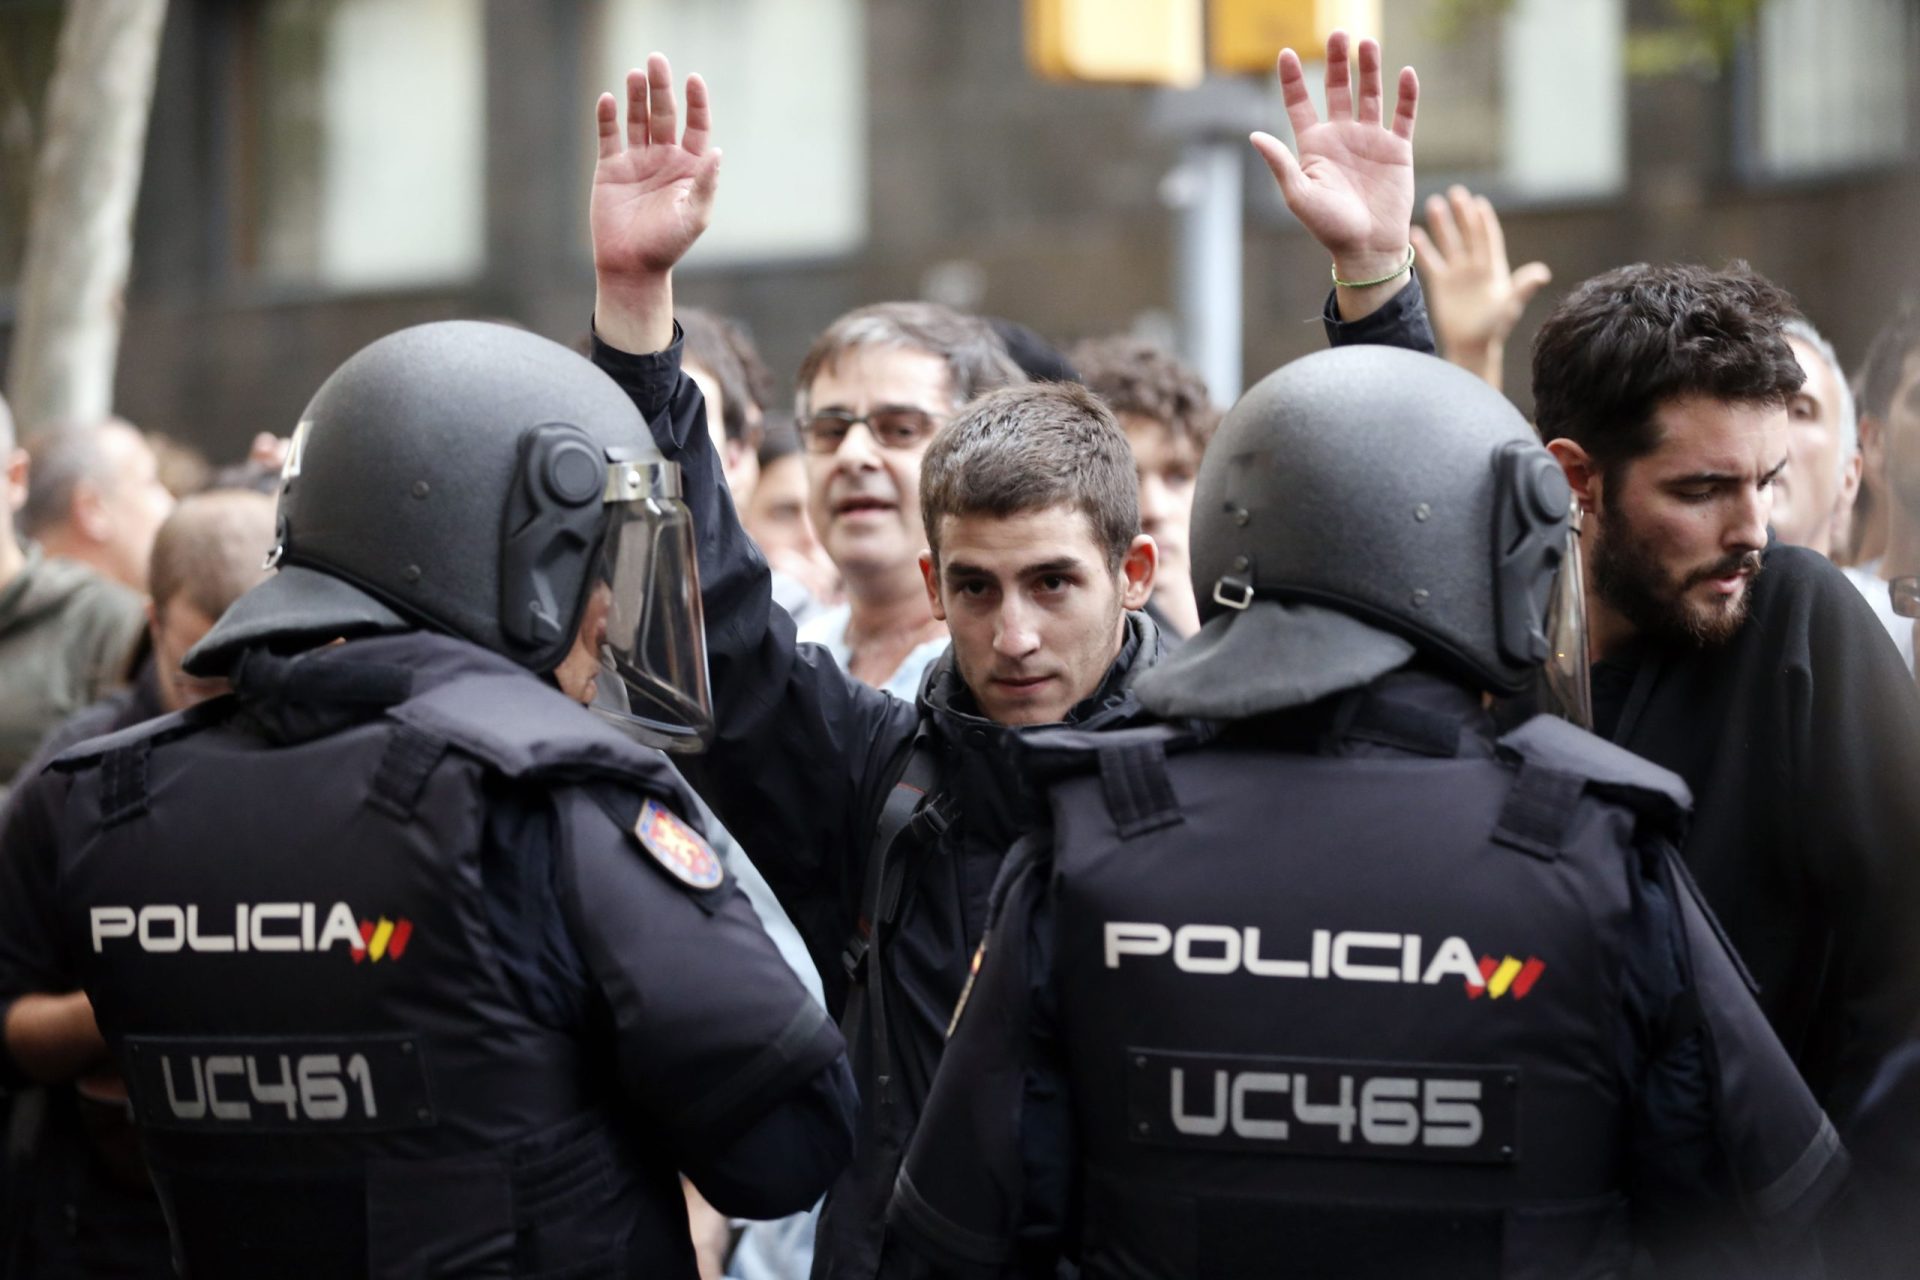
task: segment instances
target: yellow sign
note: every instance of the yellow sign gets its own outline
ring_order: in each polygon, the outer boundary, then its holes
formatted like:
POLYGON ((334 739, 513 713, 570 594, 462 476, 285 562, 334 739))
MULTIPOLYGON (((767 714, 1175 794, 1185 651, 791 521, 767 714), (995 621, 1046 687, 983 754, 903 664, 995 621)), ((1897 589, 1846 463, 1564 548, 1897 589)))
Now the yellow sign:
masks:
POLYGON ((1201 82, 1206 71, 1202 60, 1202 0, 1026 0, 1026 42, 1029 61, 1035 71, 1049 79, 1190 87, 1201 82))
POLYGON ((1357 40, 1365 35, 1379 39, 1381 28, 1381 0, 1208 0, 1209 41, 1208 62, 1213 73, 1271 75, 1281 48, 1291 47, 1307 62, 1323 57, 1326 38, 1334 30, 1344 30, 1357 40))

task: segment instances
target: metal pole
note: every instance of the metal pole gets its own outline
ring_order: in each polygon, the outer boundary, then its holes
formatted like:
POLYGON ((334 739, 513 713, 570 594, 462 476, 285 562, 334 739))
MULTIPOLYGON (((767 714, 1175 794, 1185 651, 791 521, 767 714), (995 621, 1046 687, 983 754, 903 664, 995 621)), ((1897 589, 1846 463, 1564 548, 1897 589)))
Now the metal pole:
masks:
POLYGON ((1238 139, 1202 134, 1183 143, 1176 221, 1176 283, 1184 356, 1201 372, 1218 404, 1232 404, 1242 389, 1242 228, 1244 144, 1238 139))

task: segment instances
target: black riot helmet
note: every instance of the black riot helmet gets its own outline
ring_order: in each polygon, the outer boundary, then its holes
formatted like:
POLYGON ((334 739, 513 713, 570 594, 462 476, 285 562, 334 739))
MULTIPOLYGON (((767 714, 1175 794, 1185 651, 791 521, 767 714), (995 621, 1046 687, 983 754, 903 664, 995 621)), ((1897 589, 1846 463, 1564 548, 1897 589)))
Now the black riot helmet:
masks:
POLYGON ((640 413, 621 389, 586 359, 532 333, 493 323, 445 322, 409 328, 380 339, 350 358, 324 382, 303 414, 291 443, 280 490, 274 576, 235 603, 184 663, 195 674, 221 674, 249 646, 301 649, 337 638, 422 627, 461 636, 542 675, 553 671, 573 648, 584 620, 592 624, 603 669, 595 709, 655 746, 698 750, 711 726, 693 535, 675 464, 664 461, 640 413))
POLYGON ((1285 366, 1249 390, 1225 417, 1208 447, 1197 481, 1191 532, 1192 576, 1204 624, 1201 632, 1137 683, 1141 702, 1162 715, 1234 719, 1280 710, 1369 682, 1421 654, 1479 689, 1509 695, 1540 686, 1544 670, 1560 675, 1540 692, 1563 694, 1559 709, 1578 721, 1586 667, 1571 491, 1559 466, 1515 407, 1481 380, 1439 359, 1388 347, 1356 346, 1319 353, 1285 366))

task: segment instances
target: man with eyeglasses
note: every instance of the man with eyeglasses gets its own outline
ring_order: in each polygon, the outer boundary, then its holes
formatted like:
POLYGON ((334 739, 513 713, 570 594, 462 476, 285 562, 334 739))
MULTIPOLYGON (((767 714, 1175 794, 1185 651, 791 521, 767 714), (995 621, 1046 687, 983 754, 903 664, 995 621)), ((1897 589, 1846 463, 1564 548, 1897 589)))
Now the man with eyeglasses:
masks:
MULTIPOLYGON (((952 641, 908 705, 843 672, 822 647, 798 643, 791 620, 770 602, 768 571, 728 505, 697 387, 682 376, 670 270, 707 227, 719 173, 706 86, 689 78, 683 137, 668 62, 659 54, 627 77, 625 125, 613 94, 597 104, 599 151, 590 209, 597 283, 594 359, 632 395, 665 454, 682 465, 696 532, 717 730, 705 756, 685 758, 685 773, 755 858, 806 939, 852 1049, 863 1102, 854 1164, 828 1197, 812 1274, 866 1279, 917 1272, 882 1220, 987 916, 989 896, 1009 844, 1044 823, 1044 807, 1016 752, 1024 730, 1053 723, 1103 731, 1141 722, 1132 679, 1159 658, 1160 635, 1140 610, 1152 589, 1158 549, 1139 531, 1135 465, 1112 415, 1086 394, 1046 384, 1000 391, 972 412, 1018 418, 1047 399, 1045 432, 998 430, 942 437, 942 471, 922 500, 918 458, 965 399, 1017 377, 960 330, 953 358, 905 326, 944 323, 952 314, 914 308, 852 313, 830 330, 800 378, 819 526, 854 591, 856 560, 871 570, 869 585, 905 583, 908 556, 918 559, 920 610, 950 623, 952 641)), ((1407 247, 1413 202, 1412 135, 1417 84, 1410 68, 1400 72, 1397 108, 1386 121, 1379 47, 1360 41, 1354 76, 1344 33, 1327 44, 1328 121, 1315 120, 1299 59, 1286 52, 1279 67, 1301 159, 1266 134, 1254 135, 1292 210, 1332 255, 1337 295, 1326 319, 1333 341, 1433 347, 1407 247)))
POLYGON ((948 646, 947 627, 933 615, 918 563, 927 538, 921 523, 918 498, 921 458, 934 433, 964 404, 987 391, 1025 380, 986 323, 933 303, 886 303, 855 310, 837 319, 818 336, 802 363, 797 381, 799 424, 807 473, 809 515, 844 583, 847 601, 806 621, 796 638, 821 645, 851 675, 910 704, 927 669, 948 646))

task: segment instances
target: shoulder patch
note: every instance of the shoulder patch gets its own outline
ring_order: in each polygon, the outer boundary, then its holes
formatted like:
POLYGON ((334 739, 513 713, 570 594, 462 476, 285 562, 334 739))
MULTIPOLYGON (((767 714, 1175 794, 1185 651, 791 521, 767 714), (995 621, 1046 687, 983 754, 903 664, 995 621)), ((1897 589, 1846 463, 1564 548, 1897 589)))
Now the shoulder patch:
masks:
POLYGON ((634 835, 644 849, 675 878, 698 891, 718 888, 724 879, 724 871, 718 858, 703 837, 694 829, 654 799, 647 799, 632 828, 634 835))

